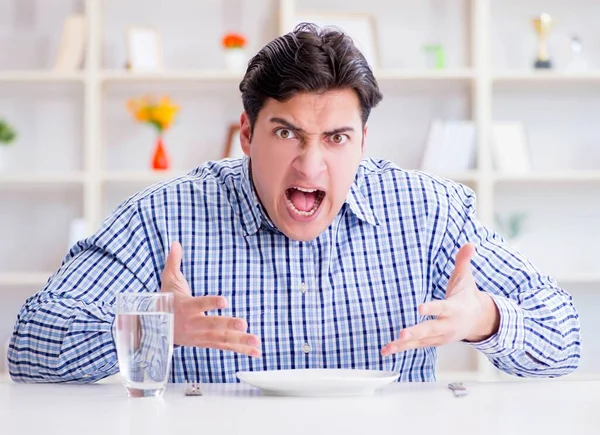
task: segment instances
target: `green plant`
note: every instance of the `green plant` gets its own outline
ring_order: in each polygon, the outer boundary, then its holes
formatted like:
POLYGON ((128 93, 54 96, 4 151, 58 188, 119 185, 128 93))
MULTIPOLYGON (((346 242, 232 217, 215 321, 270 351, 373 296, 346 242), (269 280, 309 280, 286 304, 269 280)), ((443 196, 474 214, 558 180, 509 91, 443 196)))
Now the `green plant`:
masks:
POLYGON ((13 142, 16 137, 16 133, 14 129, 4 120, 0 119, 0 145, 4 144, 7 145, 13 142))
POLYGON ((526 215, 523 213, 517 213, 506 216, 508 217, 504 218, 497 214, 496 217, 496 223, 499 230, 507 239, 512 240, 518 238, 522 233, 525 225, 526 215))

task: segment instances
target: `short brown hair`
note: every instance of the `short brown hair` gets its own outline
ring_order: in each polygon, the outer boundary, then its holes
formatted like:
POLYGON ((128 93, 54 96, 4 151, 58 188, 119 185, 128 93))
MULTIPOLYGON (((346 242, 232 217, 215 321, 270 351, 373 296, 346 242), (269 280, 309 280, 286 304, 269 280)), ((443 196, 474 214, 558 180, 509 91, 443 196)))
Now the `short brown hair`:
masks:
POLYGON ((293 31, 275 39, 262 48, 250 61, 245 75, 239 87, 242 94, 243 105, 253 129, 259 113, 268 97, 280 101, 285 101, 299 92, 324 92, 329 90, 351 88, 357 93, 361 108, 361 117, 364 126, 372 109, 383 99, 372 71, 365 58, 349 36, 337 29, 328 27, 322 29, 311 23, 301 23, 293 31))

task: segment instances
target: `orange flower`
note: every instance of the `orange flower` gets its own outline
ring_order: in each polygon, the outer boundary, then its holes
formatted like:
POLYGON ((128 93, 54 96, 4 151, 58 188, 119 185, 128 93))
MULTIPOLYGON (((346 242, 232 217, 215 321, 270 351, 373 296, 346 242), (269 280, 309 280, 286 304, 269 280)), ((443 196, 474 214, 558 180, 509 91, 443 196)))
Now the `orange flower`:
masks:
POLYGON ((172 102, 169 97, 163 97, 157 101, 154 97, 145 96, 140 98, 130 99, 127 103, 128 108, 135 120, 153 125, 158 130, 159 134, 168 129, 172 124, 176 115, 180 108, 172 102))
POLYGON ((223 36, 222 43, 223 47, 227 49, 236 48, 244 48, 246 44, 246 39, 243 35, 235 33, 228 33, 223 36))

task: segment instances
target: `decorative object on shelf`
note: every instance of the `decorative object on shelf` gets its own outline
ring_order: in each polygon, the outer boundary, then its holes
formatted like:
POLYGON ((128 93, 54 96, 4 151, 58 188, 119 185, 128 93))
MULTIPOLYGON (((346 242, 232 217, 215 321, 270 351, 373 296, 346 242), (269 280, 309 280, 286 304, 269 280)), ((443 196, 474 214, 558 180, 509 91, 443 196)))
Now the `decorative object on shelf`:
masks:
POLYGON ((222 158, 241 158, 245 155, 242 150, 241 146, 240 137, 240 124, 231 124, 228 129, 228 131, 223 149, 223 153, 222 158))
POLYGON ((312 23, 320 27, 334 27, 343 31, 352 38, 356 46, 359 48, 372 69, 376 69, 381 67, 381 63, 379 53, 379 46, 377 41, 376 24, 376 20, 373 15, 360 13, 341 14, 333 12, 302 12, 295 15, 292 23, 292 27, 286 31, 291 31, 297 25, 303 23, 312 23))
POLYGON ((496 226, 500 234, 506 239, 510 246, 517 250, 521 248, 521 241, 525 227, 526 217, 527 217, 525 213, 513 213, 504 217, 499 214, 495 215, 496 226))
POLYGON ((525 128, 523 123, 518 121, 494 122, 492 126, 492 135, 491 148, 495 171, 496 170, 503 173, 517 174, 530 172, 532 168, 531 158, 526 136, 525 128))
POLYGON ((441 174, 465 171, 471 169, 475 166, 476 135, 474 122, 470 121, 434 120, 431 125, 426 143, 421 165, 422 170, 434 173, 441 174))
POLYGON ((86 38, 86 24, 84 14, 71 14, 65 20, 63 26, 60 45, 54 66, 54 70, 62 72, 79 70, 81 68, 85 50, 86 38))
POLYGON ((246 50, 247 39, 243 35, 236 33, 226 33, 222 39, 222 45, 224 49, 224 59, 227 70, 238 73, 243 73, 246 71, 248 63, 248 56, 246 50))
POLYGON ((69 227, 69 237, 67 249, 70 249, 80 241, 85 239, 88 235, 88 228, 87 221, 83 218, 76 218, 71 221, 69 227))
POLYGON ((589 70, 589 66, 588 61, 583 51, 583 45, 581 39, 576 35, 571 35, 570 42, 571 58, 567 64, 564 70, 571 72, 578 72, 585 71, 589 70))
POLYGON ((16 133, 14 129, 4 120, 0 119, 0 171, 6 166, 7 156, 9 151, 8 146, 14 141, 16 137, 16 133))
POLYGON ((135 71, 159 71, 164 68, 162 42, 161 34, 155 28, 130 26, 127 31, 127 46, 128 56, 127 69, 135 71))
POLYGON ((533 19, 534 28, 538 35, 538 51, 534 66, 537 69, 548 69, 552 68, 552 62, 550 58, 548 46, 548 37, 552 24, 552 19, 549 14, 543 12, 540 16, 533 19))
POLYGON ((423 48, 426 53, 433 55, 434 62, 432 68, 438 70, 445 69, 446 65, 445 50, 442 44, 432 44, 430 45, 425 45, 423 48))
POLYGON ((172 102, 169 97, 163 97, 159 99, 148 96, 139 98, 129 100, 127 105, 131 113, 137 121, 147 123, 156 128, 158 135, 152 159, 152 169, 157 170, 167 170, 170 166, 169 156, 164 145, 163 138, 165 131, 170 128, 180 108, 172 102))

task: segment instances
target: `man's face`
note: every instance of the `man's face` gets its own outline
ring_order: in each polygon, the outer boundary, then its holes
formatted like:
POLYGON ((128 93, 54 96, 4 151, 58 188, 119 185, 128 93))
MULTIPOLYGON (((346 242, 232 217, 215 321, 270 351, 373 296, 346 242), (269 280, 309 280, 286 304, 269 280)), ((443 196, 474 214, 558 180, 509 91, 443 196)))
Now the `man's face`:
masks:
POLYGON ((352 89, 330 91, 321 94, 304 92, 297 94, 286 102, 269 99, 259 113, 252 136, 249 120, 244 112, 241 117, 241 141, 243 150, 250 158, 253 182, 260 200, 268 215, 279 230, 292 239, 306 241, 318 237, 331 223, 343 205, 363 155, 365 137, 367 129, 362 126, 359 99, 352 89))

